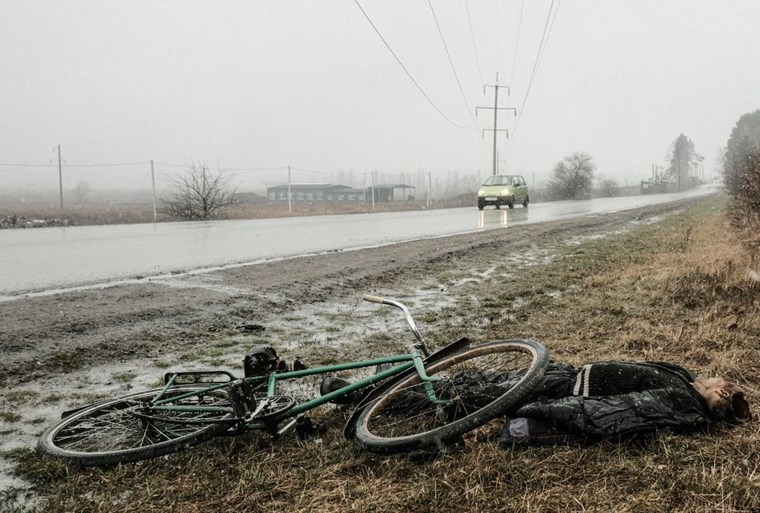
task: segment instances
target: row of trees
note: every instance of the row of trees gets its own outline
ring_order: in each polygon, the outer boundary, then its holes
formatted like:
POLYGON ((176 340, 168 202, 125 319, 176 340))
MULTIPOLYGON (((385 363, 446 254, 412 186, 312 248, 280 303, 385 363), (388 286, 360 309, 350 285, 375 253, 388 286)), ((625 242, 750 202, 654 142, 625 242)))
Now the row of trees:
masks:
MULTIPOLYGON (((188 220, 208 219, 214 217, 219 210, 237 203, 236 189, 229 184, 229 177, 220 172, 213 174, 205 164, 192 164, 188 173, 173 180, 173 194, 163 200, 163 212, 173 217, 188 220)), ((760 154, 760 111, 742 117, 732 135, 726 155, 726 169, 732 169, 726 175, 726 185, 729 191, 752 190, 757 192, 758 207, 760 207, 760 181, 749 183, 745 180, 746 170, 756 165, 760 154)), ((592 156, 584 152, 577 152, 566 157, 555 166, 547 186, 547 197, 553 200, 590 199, 596 168, 592 156)), ((691 186, 692 171, 702 162, 703 157, 696 153, 694 144, 685 134, 679 134, 671 146, 669 167, 666 172, 664 178, 675 181, 677 190, 682 190, 691 186)), ((599 194, 608 197, 618 195, 619 186, 613 179, 602 179, 599 184, 599 194)))
MULTIPOLYGON (((746 242, 754 249, 760 248, 760 109, 740 117, 729 138, 723 157, 724 186, 732 199, 729 209, 729 217, 733 226, 747 233, 746 242)), ((595 172, 595 166, 591 156, 586 153, 574 153, 564 159, 555 166, 548 188, 549 197, 553 199, 581 199, 590 197, 591 186, 595 172)), ((691 187, 695 173, 704 160, 702 155, 697 153, 693 142, 685 134, 680 134, 673 142, 669 152, 669 166, 664 176, 666 180, 674 181, 678 191, 691 187)), ((616 185, 614 181, 602 180, 603 195, 613 196, 616 185)))
POLYGON ((732 131, 724 154, 723 161, 724 184, 727 192, 733 197, 729 209, 729 217, 733 225, 738 229, 745 230, 748 235, 746 241, 752 248, 756 249, 760 247, 760 109, 741 117, 732 131))
MULTIPOLYGON (((191 164, 187 173, 172 180, 172 194, 162 199, 162 212, 172 217, 185 220, 204 220, 214 218, 222 208, 234 205, 238 202, 236 188, 231 186, 229 176, 220 171, 215 174, 204 164, 191 164)), ((588 153, 573 153, 555 166, 553 176, 547 187, 550 199, 560 200, 565 199, 589 199, 596 168, 592 158, 588 153)), ((603 196, 613 196, 617 194, 618 186, 614 180, 602 180, 600 189, 603 196)))
MULTIPOLYGON (((550 199, 558 200, 571 199, 587 199, 591 197, 592 184, 595 177, 596 167, 591 156, 586 153, 580 152, 567 156, 554 167, 547 189, 547 193, 550 199)), ((675 182, 677 191, 686 189, 692 186, 694 181, 695 171, 703 160, 702 156, 696 153, 694 144, 685 134, 680 134, 672 143, 669 152, 669 166, 660 179, 675 182)), ((619 188, 616 182, 610 179, 602 179, 599 183, 598 191, 601 196, 610 197, 617 195, 619 188)))

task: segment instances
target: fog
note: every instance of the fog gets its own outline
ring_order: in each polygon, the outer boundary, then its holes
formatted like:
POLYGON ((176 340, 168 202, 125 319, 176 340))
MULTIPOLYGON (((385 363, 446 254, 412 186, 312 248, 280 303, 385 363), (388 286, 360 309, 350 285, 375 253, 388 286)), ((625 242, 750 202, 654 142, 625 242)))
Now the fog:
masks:
POLYGON ((716 160, 739 116, 759 108, 760 1, 673 1, 447 1, 327 0, 103 2, 25 0, 0 2, 0 166, 0 192, 58 189, 58 144, 67 192, 85 181, 92 191, 108 188, 151 189, 151 159, 159 188, 192 161, 232 172, 242 191, 287 182, 289 165, 292 182, 331 182, 359 186, 382 182, 435 183, 440 191, 452 180, 467 188, 492 172, 493 111, 475 107, 492 107, 497 74, 500 87, 498 107, 514 107, 518 111, 500 110, 496 133, 499 170, 524 174, 530 183, 541 184, 562 157, 580 150, 593 155, 598 175, 631 185, 650 175, 653 164, 665 165, 670 144, 681 132, 691 138, 703 160, 706 179, 717 173, 716 160))

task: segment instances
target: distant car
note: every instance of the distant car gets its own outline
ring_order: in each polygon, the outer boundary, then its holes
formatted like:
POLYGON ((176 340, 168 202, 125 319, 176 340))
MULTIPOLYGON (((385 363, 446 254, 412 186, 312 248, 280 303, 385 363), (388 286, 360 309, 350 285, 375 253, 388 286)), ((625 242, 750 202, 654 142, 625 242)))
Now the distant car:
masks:
POLYGON ((502 205, 506 205, 511 209, 518 203, 523 205, 523 207, 527 207, 530 202, 527 184, 524 178, 520 175, 491 175, 483 183, 478 193, 477 206, 480 211, 487 205, 493 205, 498 209, 502 205))

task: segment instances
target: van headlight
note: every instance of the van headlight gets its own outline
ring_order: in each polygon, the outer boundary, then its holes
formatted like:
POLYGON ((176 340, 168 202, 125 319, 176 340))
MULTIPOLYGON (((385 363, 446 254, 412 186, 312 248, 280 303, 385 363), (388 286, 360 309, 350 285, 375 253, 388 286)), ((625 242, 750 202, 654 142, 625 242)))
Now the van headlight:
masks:
POLYGON ((478 196, 485 196, 485 191, 484 189, 480 189, 478 192, 478 196))

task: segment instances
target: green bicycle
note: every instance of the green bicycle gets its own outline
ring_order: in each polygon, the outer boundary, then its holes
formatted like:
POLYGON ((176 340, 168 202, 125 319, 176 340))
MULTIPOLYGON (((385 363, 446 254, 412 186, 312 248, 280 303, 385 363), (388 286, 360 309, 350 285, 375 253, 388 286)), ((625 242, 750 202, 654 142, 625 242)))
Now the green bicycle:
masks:
POLYGON ((308 411, 327 403, 350 404, 355 406, 343 433, 370 451, 390 453, 415 450, 439 449, 458 441, 462 435, 519 406, 541 378, 548 363, 548 353, 537 341, 518 339, 498 340, 474 346, 465 337, 431 353, 406 306, 396 301, 367 295, 364 300, 392 306, 402 311, 415 339, 406 353, 367 360, 295 370, 284 368, 272 348, 259 348, 244 359, 245 376, 240 378, 227 371, 179 372, 165 374, 163 387, 122 396, 64 413, 60 422, 45 431, 38 442, 40 451, 83 466, 102 466, 153 458, 185 449, 219 435, 237 434, 252 429, 263 430, 276 438, 299 426, 308 411), (518 371, 519 379, 485 393, 474 390, 456 377, 473 372, 495 376, 518 371), (309 399, 301 401, 280 393, 284 384, 310 376, 322 376, 322 383, 309 399), (373 368, 376 372, 355 382, 331 378, 343 370, 373 368))

